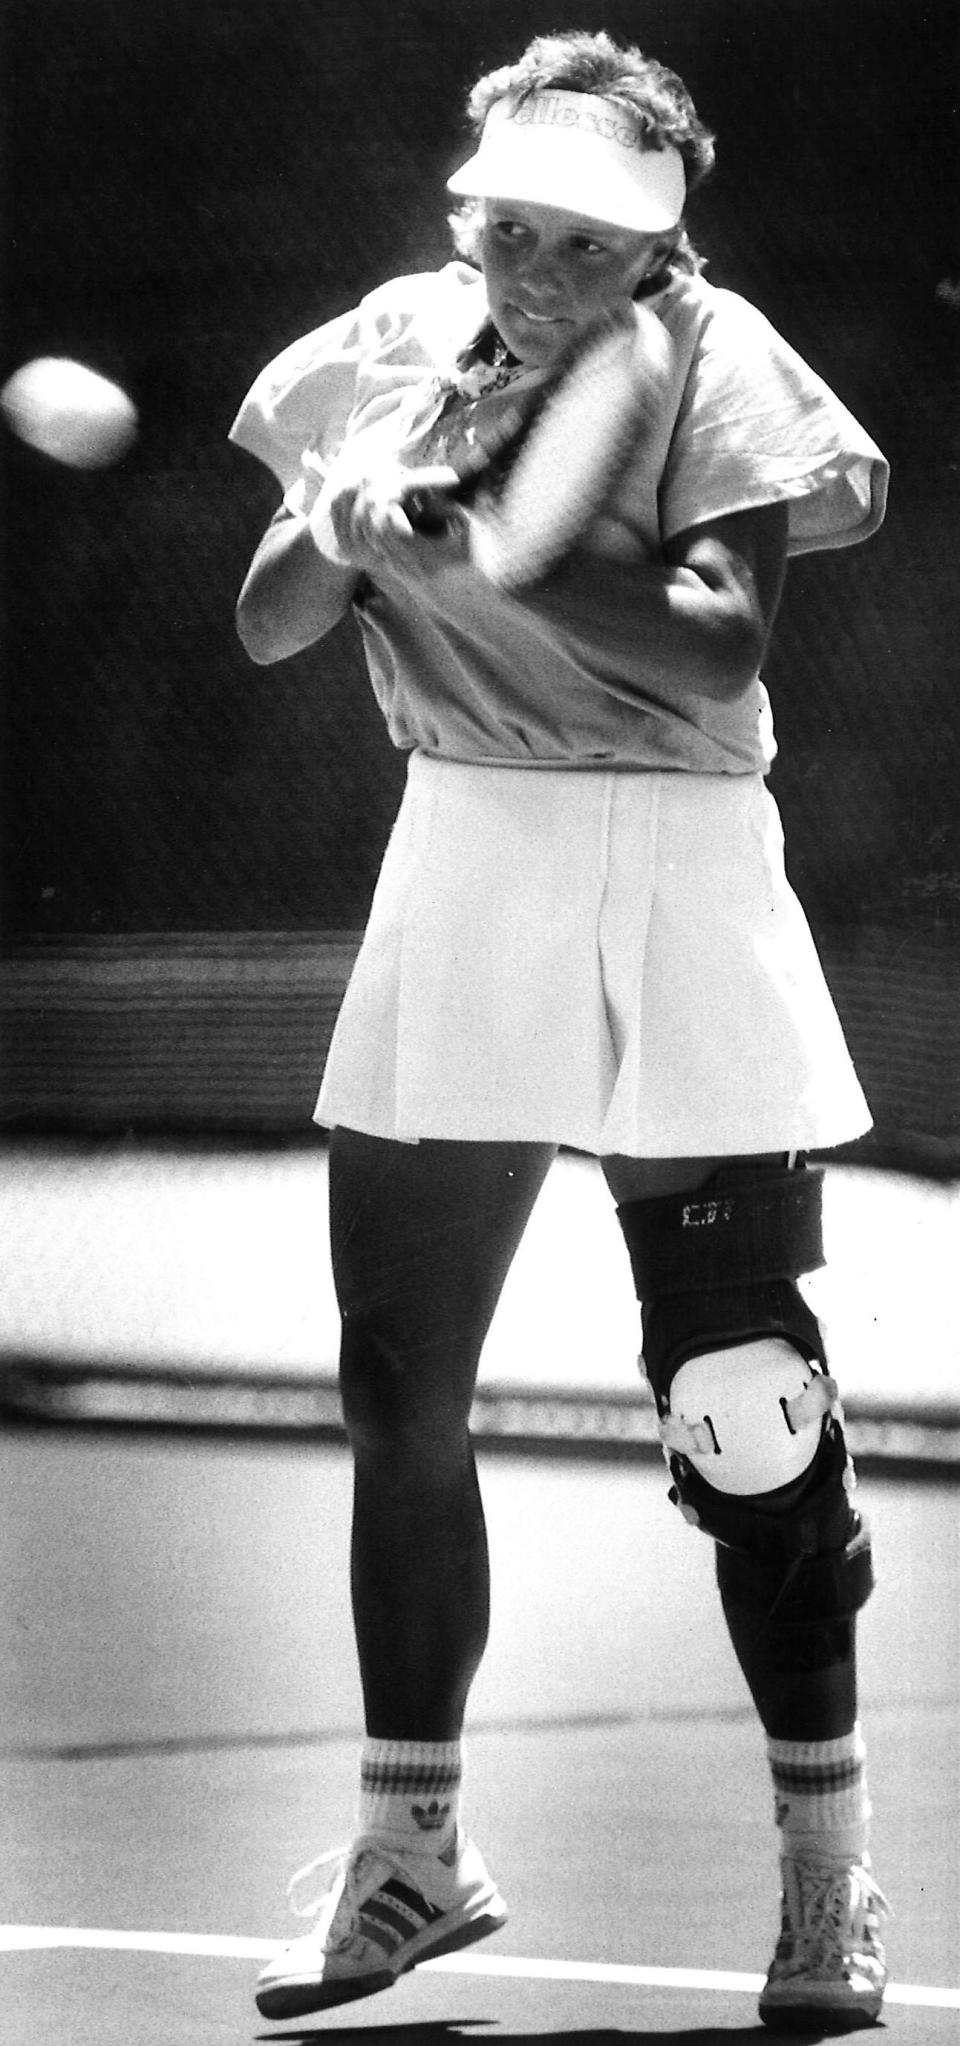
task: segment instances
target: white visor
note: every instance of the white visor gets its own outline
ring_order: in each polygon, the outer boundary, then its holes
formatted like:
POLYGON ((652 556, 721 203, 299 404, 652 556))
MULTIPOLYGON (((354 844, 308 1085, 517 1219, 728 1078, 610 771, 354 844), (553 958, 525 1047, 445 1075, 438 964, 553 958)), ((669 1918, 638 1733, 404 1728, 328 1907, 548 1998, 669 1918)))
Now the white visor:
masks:
POLYGON ((645 148, 638 140, 627 113, 601 97, 551 89, 518 103, 506 98, 495 102, 488 114, 476 154, 448 180, 448 189, 457 195, 491 197, 543 205, 641 232, 661 232, 677 225, 687 196, 683 160, 675 148, 645 148))

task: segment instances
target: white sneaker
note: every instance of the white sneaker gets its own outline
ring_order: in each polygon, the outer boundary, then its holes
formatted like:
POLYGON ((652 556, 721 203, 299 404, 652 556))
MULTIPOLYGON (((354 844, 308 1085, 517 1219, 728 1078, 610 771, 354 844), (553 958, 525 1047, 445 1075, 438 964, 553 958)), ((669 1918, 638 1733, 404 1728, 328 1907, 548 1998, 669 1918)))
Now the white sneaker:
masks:
POLYGON ((327 1894, 299 1915, 319 1914, 313 1930, 284 1947, 261 1972, 255 1999, 260 2013, 270 2019, 295 2017, 373 1994, 393 1985, 398 1976, 424 1961, 487 1937, 505 1923, 507 1912, 475 1846, 460 1835, 443 1854, 407 1854, 370 1836, 361 1836, 347 1848, 321 1857, 292 1879, 290 1895, 323 1864, 340 1864, 327 1894))
POLYGON ((840 2032, 875 2023, 880 2014, 887 1974, 879 1921, 890 1906, 873 1880, 867 1855, 859 1862, 787 1856, 782 1860, 782 1927, 773 1962, 759 2002, 759 2017, 770 2026, 809 2029, 812 2023, 840 2032))

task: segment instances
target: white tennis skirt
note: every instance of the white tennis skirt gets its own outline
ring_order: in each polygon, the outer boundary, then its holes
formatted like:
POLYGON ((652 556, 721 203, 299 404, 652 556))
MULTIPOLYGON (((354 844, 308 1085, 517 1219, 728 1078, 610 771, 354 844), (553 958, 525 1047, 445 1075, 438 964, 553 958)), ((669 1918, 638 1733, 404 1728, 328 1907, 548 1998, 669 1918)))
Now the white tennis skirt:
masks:
POLYGON ((662 1158, 831 1147, 865 1132, 871 1122, 802 908, 785 877, 780 817, 762 777, 475 766, 414 754, 362 944, 334 1033, 315 1114, 318 1122, 411 1142, 421 1138, 543 1141, 602 1155, 662 1158))

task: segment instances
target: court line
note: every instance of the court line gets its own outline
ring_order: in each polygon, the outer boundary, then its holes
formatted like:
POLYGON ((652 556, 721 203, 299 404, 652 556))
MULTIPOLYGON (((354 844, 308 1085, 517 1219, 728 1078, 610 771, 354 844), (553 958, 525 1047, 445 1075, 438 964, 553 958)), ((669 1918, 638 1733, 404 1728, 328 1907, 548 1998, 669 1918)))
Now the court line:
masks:
MULTIPOLYGON (((726 1993, 757 1993, 765 1978, 758 1974, 502 1956, 452 1954, 422 1964, 422 1971, 555 1982, 591 1982, 608 1986, 665 1988, 726 1993)), ((33 1951, 68 1948, 159 1953, 182 1956, 261 1961, 272 1957, 283 1942, 214 1935, 9 1924, 0 1924, 0 1951, 33 1951)), ((891 1983, 886 1990, 886 2003, 919 2007, 960 2010, 960 1989, 891 1983)))

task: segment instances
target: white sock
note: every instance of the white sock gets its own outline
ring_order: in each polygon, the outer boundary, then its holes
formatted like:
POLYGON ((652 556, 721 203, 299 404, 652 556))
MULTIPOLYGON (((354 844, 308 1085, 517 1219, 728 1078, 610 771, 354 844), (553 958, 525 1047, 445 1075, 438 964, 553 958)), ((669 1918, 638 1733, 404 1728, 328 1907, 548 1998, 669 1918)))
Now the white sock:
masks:
POLYGON ((410 1851, 442 1853, 456 1836, 459 1820, 464 1747, 460 1740, 443 1743, 365 1739, 361 1759, 361 1783, 357 1814, 358 1831, 410 1851))
POLYGON ((767 1738, 767 1752, 774 1785, 776 1820, 781 1831, 783 1853, 861 1859, 867 1855, 871 1812, 865 1772, 866 1751, 859 1723, 849 1733, 831 1741, 797 1742, 767 1738))

